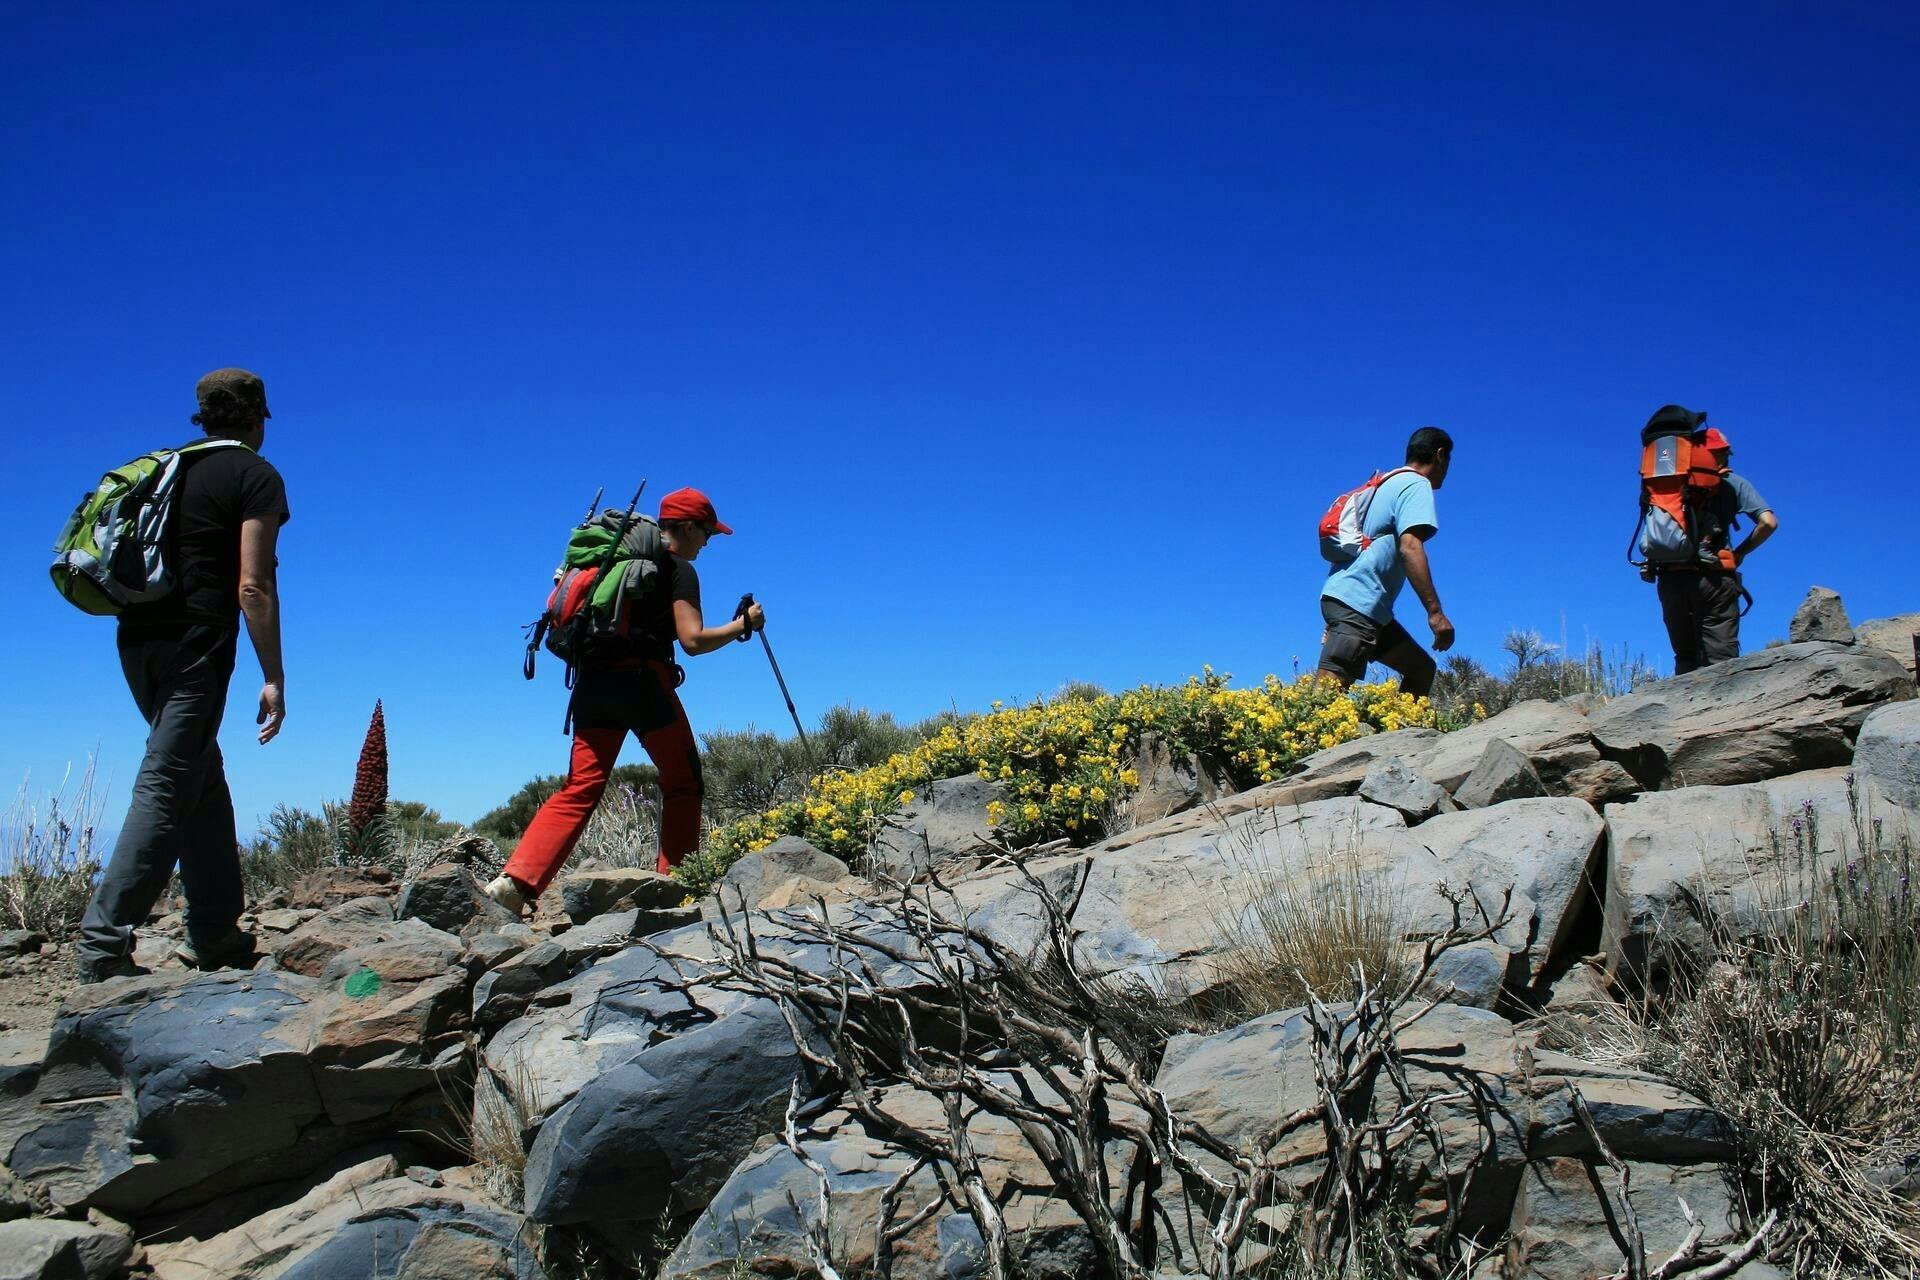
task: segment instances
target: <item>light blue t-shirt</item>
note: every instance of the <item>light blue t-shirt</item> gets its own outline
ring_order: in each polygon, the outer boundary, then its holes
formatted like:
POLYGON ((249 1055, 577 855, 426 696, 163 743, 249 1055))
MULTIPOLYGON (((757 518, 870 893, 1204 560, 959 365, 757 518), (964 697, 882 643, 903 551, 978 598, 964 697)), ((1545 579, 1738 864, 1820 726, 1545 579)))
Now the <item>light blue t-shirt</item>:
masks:
POLYGON ((1361 530, 1373 541, 1352 563, 1331 568, 1322 593, 1381 623, 1392 621, 1394 604, 1405 582, 1406 571, 1398 543, 1399 534, 1423 528, 1437 532, 1437 514, 1433 490, 1427 478, 1415 472, 1403 472, 1384 481, 1373 494, 1361 530))

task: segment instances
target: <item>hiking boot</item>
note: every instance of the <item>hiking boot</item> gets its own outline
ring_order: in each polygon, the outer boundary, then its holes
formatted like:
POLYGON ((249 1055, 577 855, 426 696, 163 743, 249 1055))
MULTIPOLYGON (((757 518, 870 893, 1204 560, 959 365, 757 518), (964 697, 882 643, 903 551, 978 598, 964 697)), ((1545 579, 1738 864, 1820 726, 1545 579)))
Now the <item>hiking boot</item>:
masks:
POLYGON ((211 939, 197 942, 190 937, 174 947, 174 957, 190 968, 205 970, 225 968, 252 968, 257 956, 256 940, 253 935, 234 927, 211 939))
POLYGON ((94 984, 114 978, 144 976, 151 971, 139 965, 129 955, 115 955, 80 961, 78 965, 79 981, 84 984, 94 984))
POLYGON ((508 875, 502 874, 485 886, 484 891, 488 897, 520 918, 525 916, 530 905, 526 889, 508 875))

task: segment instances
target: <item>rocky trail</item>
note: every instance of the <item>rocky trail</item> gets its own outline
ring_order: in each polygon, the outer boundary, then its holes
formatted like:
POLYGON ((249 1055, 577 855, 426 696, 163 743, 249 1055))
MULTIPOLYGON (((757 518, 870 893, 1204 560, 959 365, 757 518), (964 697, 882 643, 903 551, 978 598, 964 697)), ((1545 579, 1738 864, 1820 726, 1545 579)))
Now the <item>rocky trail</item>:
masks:
MULTIPOLYGON (((940 1197, 940 1181, 808 1068, 778 1005, 726 978, 718 904, 648 871, 584 870, 566 876, 533 921, 516 921, 482 895, 485 846, 467 842, 404 885, 377 870, 329 869, 248 914, 265 954, 255 970, 192 974, 167 957, 179 918, 160 918, 141 934, 150 975, 76 988, 67 948, 39 937, 0 935, 0 1277, 559 1278, 642 1257, 664 1278, 815 1274, 819 1188, 829 1189, 841 1275, 872 1266, 889 1187, 934 1208, 890 1247, 895 1276, 983 1275, 975 1219, 940 1197), (809 1160, 784 1141, 796 1075, 821 1094, 791 1122, 809 1160)), ((1648 1256, 1666 1258, 1697 1224, 1707 1244, 1736 1243, 1756 1226, 1730 1175, 1740 1136, 1715 1108, 1648 1073, 1575 1056, 1541 1041, 1539 1014, 1597 1008, 1709 948, 1713 921, 1758 922, 1757 877, 1790 855, 1831 870, 1863 857, 1862 843, 1920 835, 1920 718, 1912 661, 1920 614, 1846 630, 1814 608, 1796 640, 1594 706, 1532 701, 1450 734, 1415 728, 1375 734, 1310 757, 1287 777, 1238 794, 1211 794, 1193 761, 1143 762, 1138 824, 1091 847, 1038 852, 1017 870, 992 855, 991 788, 969 777, 930 786, 878 842, 866 878, 794 837, 735 863, 720 894, 755 915, 769 952, 801 974, 829 972, 835 955, 781 921, 806 910, 891 938, 881 875, 937 876, 972 926, 1011 951, 1045 946, 1048 925, 1029 883, 1076 886, 1076 961, 1089 974, 1203 1002, 1222 984, 1231 915, 1266 883, 1331 863, 1392 881, 1409 937, 1441 935, 1462 901, 1508 912, 1486 936, 1448 951, 1435 975, 1449 999, 1405 1035, 1415 1088, 1471 1076, 1485 1111, 1439 1108, 1435 1130, 1484 1153, 1464 1183, 1429 1168, 1409 1212, 1490 1246, 1474 1276, 1565 1280, 1612 1275, 1624 1262, 1609 1189, 1624 1166, 1648 1256)), ((1232 1145, 1317 1097, 1309 1016, 1284 1008, 1218 1031, 1174 1034, 1152 1080, 1170 1106, 1232 1145)), ((1085 1222, 1057 1193, 1018 1125, 984 1113, 972 1123, 984 1180, 1035 1275, 1095 1275, 1085 1222)), ((942 1126, 940 1100, 899 1081, 884 1085, 891 1113, 942 1126)), ((1166 1273, 1202 1268, 1191 1253, 1155 1260, 1166 1273)), ((1756 1260, 1732 1272, 1749 1280, 1786 1273, 1756 1260)))

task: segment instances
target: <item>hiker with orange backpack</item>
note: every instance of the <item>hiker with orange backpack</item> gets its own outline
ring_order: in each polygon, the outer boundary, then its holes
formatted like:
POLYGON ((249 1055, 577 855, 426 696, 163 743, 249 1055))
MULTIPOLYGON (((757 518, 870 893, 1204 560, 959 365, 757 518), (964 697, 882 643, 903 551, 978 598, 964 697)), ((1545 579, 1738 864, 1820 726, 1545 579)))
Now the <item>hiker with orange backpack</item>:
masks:
POLYGON ((657 770, 662 801, 657 869, 667 874, 699 846, 703 789, 697 744, 676 690, 685 674, 672 658, 676 639, 687 656, 699 656, 748 639, 766 625, 763 607, 750 603, 724 625, 705 626, 699 581, 693 563, 714 535, 734 532, 717 518, 713 504, 701 491, 684 487, 661 500, 658 524, 633 511, 607 513, 577 528, 546 614, 537 620, 526 669, 530 677, 533 651, 544 635, 548 648, 565 659, 574 677, 568 718, 573 749, 566 783, 537 811, 501 874, 485 888, 491 898, 516 913, 524 912, 555 878, 580 838, 606 787, 627 733, 637 736, 657 770), (605 547, 602 555, 577 553, 582 547, 605 547))
POLYGON ((1330 564, 1320 600, 1325 627, 1318 669, 1348 687, 1362 677, 1369 663, 1377 661, 1398 672, 1402 691, 1422 697, 1430 692, 1437 672, 1435 661, 1394 618, 1393 607, 1402 586, 1410 581, 1426 609, 1436 651, 1445 652, 1455 641, 1455 628, 1442 609, 1425 547, 1438 526, 1434 493, 1443 485, 1450 466, 1453 443, 1447 432, 1429 425, 1414 432, 1406 446, 1404 466, 1369 479, 1368 483, 1337 498, 1320 523, 1321 551, 1330 564))
POLYGON ((277 736, 285 715, 276 550, 278 534, 289 515, 283 478, 260 454, 269 413, 262 379, 243 369, 222 368, 199 379, 193 420, 205 437, 179 447, 154 451, 108 473, 73 513, 56 543, 52 578, 61 595, 88 613, 118 617, 117 649, 123 674, 149 732, 127 812, 108 864, 82 918, 76 959, 83 983, 143 973, 133 960, 134 935, 177 872, 186 896, 186 936, 174 956, 194 968, 251 967, 256 940, 237 926, 244 904, 234 810, 218 742, 242 619, 262 670, 257 739, 263 745, 277 736))
POLYGON ((1718 429, 1706 427, 1707 414, 1668 404, 1655 412, 1642 432, 1641 517, 1634 544, 1640 558, 1633 561, 1647 580, 1656 582, 1677 675, 1739 656, 1741 601, 1751 602, 1739 572, 1746 558, 1776 532, 1779 521, 1767 502, 1747 480, 1730 470, 1731 444, 1718 429), (1732 542, 1741 515, 1753 522, 1752 532, 1736 546, 1732 542))

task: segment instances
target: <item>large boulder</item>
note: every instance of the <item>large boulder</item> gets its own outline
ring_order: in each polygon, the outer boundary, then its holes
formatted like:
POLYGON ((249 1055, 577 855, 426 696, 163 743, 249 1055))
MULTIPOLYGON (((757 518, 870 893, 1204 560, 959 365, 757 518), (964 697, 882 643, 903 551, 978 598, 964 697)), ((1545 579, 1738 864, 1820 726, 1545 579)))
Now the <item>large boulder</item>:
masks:
POLYGON ((686 889, 671 877, 649 868, 612 868, 577 872, 562 877, 558 886, 562 906, 569 920, 576 925, 623 907, 652 911, 676 906, 687 896, 686 889))
POLYGON ((134 1241, 126 1232, 86 1222, 62 1220, 30 1219, 0 1223, 0 1280, 106 1280, 119 1274, 134 1250, 134 1241))
POLYGON ((1914 697, 1914 683, 1907 670, 1874 648, 1809 642, 1770 648, 1646 686, 1610 702, 1591 717, 1592 732, 1607 755, 1621 762, 1648 788, 1740 784, 1848 762, 1860 724, 1873 706, 1914 697))
MULTIPOLYGON (((809 1234, 819 1219, 818 1178, 783 1144, 766 1144, 737 1167, 660 1270, 658 1280, 731 1280, 745 1269, 759 1275, 811 1275, 809 1234)), ((1047 1172, 1012 1122, 983 1112, 969 1121, 967 1133, 1023 1262, 1022 1276, 1079 1277, 1095 1274, 1095 1260, 1082 1221, 1053 1190, 1047 1172)), ((900 1148, 869 1132, 858 1117, 834 1109, 807 1125, 801 1136, 803 1150, 826 1171, 831 1201, 833 1262, 847 1275, 871 1273, 884 1193, 914 1162, 900 1148)), ((948 1203, 893 1245, 896 1280, 944 1280, 974 1272, 953 1266, 975 1251, 979 1237, 968 1216, 948 1203)), ((880 1108, 912 1129, 941 1132, 947 1123, 939 1100, 903 1085, 877 1091, 880 1108)), ((895 1225, 940 1196, 933 1173, 924 1170, 906 1183, 895 1225)), ((1041 1096, 1050 1095, 1036 1078, 1026 1083, 1041 1096)), ((1109 1175, 1120 1186, 1125 1170, 1114 1166, 1109 1175)))
POLYGON ((150 1246, 147 1260, 158 1280, 281 1280, 384 1280, 387 1276, 421 1280, 546 1280, 521 1217, 495 1204, 478 1189, 439 1178, 420 1180, 406 1176, 392 1156, 374 1158, 344 1170, 289 1203, 219 1234, 150 1246))
MULTIPOLYGON (((1608 1146, 1623 1158, 1674 1165, 1719 1165, 1738 1156, 1733 1126, 1706 1104, 1647 1075, 1598 1065, 1534 1047, 1529 1035, 1494 1013, 1457 1006, 1442 1006, 1400 1034, 1409 1083, 1416 1090, 1455 1094, 1458 1100, 1436 1107, 1434 1119, 1457 1176, 1465 1155, 1487 1141, 1486 1157, 1471 1178, 1454 1184, 1461 1198, 1460 1229, 1486 1238, 1500 1235, 1510 1222, 1529 1163, 1558 1157, 1599 1158, 1574 1112, 1568 1086, 1579 1087, 1608 1146), (1475 1104, 1463 1095, 1467 1082, 1476 1085, 1486 1104, 1486 1133, 1475 1104)), ((1155 1082, 1173 1111, 1230 1144, 1243 1143, 1278 1119, 1316 1101, 1310 1026, 1299 1010, 1270 1014, 1213 1036, 1180 1036, 1171 1041, 1155 1082)), ((1438 1185, 1442 1178, 1425 1143, 1403 1147, 1418 1168, 1410 1179, 1421 1214, 1445 1209, 1438 1185)), ((1279 1155, 1311 1158, 1321 1142, 1317 1125, 1283 1144, 1279 1155)), ((1311 1163, 1295 1176, 1317 1176, 1311 1163)))
POLYGON ((1423 776, 1455 793, 1480 764, 1491 742, 1503 742, 1526 759, 1553 794, 1564 794, 1567 776, 1598 761, 1602 754, 1595 745, 1588 716, 1565 701, 1532 700, 1519 703, 1485 720, 1445 734, 1414 758, 1415 769, 1423 776))
POLYGON ((971 774, 932 782, 896 814, 868 847, 866 872, 873 876, 912 881, 937 865, 987 852, 994 837, 994 828, 988 817, 989 803, 1008 803, 1009 793, 1003 784, 971 774))
POLYGON ((1858 782, 1875 798, 1907 813, 1905 822, 1895 821, 1911 835, 1920 823, 1920 701, 1909 701, 1876 708, 1864 720, 1856 744, 1853 769, 1858 782))
MULTIPOLYGON (((1086 851, 1034 859, 1029 870, 1058 890, 1084 869, 1089 879, 1076 916, 1083 957, 1096 972, 1126 973, 1187 993, 1201 993, 1219 984, 1224 951, 1255 927, 1261 896, 1279 885, 1303 883, 1315 868, 1332 865, 1381 880, 1398 900, 1399 926, 1411 936, 1444 928, 1453 920, 1449 893, 1474 895, 1491 910, 1508 887, 1514 888, 1513 921, 1497 940, 1499 977, 1525 985, 1540 977, 1569 936, 1593 866, 1603 824, 1589 805, 1568 798, 1536 799, 1435 817, 1410 830, 1399 811, 1347 797, 1291 807, 1215 813, 1209 826, 1193 826, 1184 815, 1086 851)), ((1008 871, 958 885, 959 902, 978 924, 1018 947, 1038 944, 1039 914, 1020 876, 1008 871)))
POLYGON ((850 868, 841 860, 823 852, 800 836, 783 836, 765 848, 742 857, 729 868, 716 892, 721 902, 729 910, 757 908, 777 888, 800 880, 823 891, 850 878, 850 868))
POLYGON ((1612 973, 1643 975, 1678 955, 1698 957, 1710 954, 1707 914, 1733 923, 1742 933, 1760 929, 1768 901, 1802 900, 1821 874, 1858 856, 1861 846, 1857 792, 1847 770, 1829 768, 1738 786, 1690 787, 1651 793, 1605 808, 1609 853, 1602 942, 1612 973))
POLYGON ((299 877, 288 892, 286 906, 293 909, 327 910, 353 900, 368 897, 394 897, 402 888, 388 867, 374 865, 325 867, 299 877))
POLYGON ((60 1012, 43 1062, 13 1072, 0 1096, 0 1155, 15 1175, 46 1184, 57 1205, 99 1207, 119 1215, 139 1215, 199 1204, 233 1191, 314 1168, 343 1151, 395 1130, 431 1128, 445 1120, 447 1096, 465 1067, 462 1043, 470 983, 454 944, 432 953, 403 942, 343 952, 319 979, 283 972, 225 972, 188 977, 157 975, 83 987, 60 1012))
POLYGON ((404 886, 394 907, 394 915, 401 919, 418 919, 438 930, 458 934, 480 921, 492 928, 517 923, 517 916, 485 895, 467 863, 448 861, 427 867, 404 886))
POLYGON ((1916 674, 1916 660, 1920 658, 1920 613, 1909 613, 1863 622, 1854 628, 1856 644, 1885 653, 1903 665, 1911 676, 1916 674))
MULTIPOLYGON (((1537 1160, 1525 1172, 1503 1249, 1502 1280, 1594 1280, 1619 1273, 1625 1264, 1624 1227, 1617 1208, 1617 1177, 1608 1165, 1572 1156, 1537 1160)), ((1701 1245, 1708 1249, 1742 1242, 1751 1228, 1734 1193, 1733 1173, 1715 1164, 1665 1164, 1628 1160, 1630 1195, 1648 1261, 1656 1265, 1676 1252, 1692 1228, 1680 1207, 1683 1201, 1697 1216, 1703 1230, 1701 1245)), ((1737 1280, 1784 1280, 1783 1274, 1763 1263, 1752 1263, 1733 1273, 1737 1280)))
MULTIPOLYGON (((527 1212, 540 1223, 583 1226, 620 1251, 649 1245, 663 1216, 698 1213, 760 1136, 775 1127, 802 1062, 776 1006, 716 983, 706 961, 717 949, 706 928, 688 927, 606 957, 537 996, 528 1014, 502 1028, 485 1047, 485 1065, 494 1087, 514 1094, 528 1120, 530 1144, 525 1174, 527 1212)), ((756 917, 760 952, 823 972, 834 962, 831 951, 784 935, 777 918, 756 917)), ((848 921, 900 947, 911 947, 910 939, 852 914, 848 921)), ((888 962, 881 972, 902 981, 908 972, 888 962)))
POLYGON ((1496 739, 1488 744, 1472 773, 1459 786, 1454 799, 1467 808, 1484 808, 1511 800, 1544 796, 1548 794, 1544 783, 1528 758, 1506 740, 1496 739))
POLYGON ((1790 621, 1788 637, 1790 642, 1825 641, 1852 645, 1856 638, 1840 596, 1829 588, 1813 586, 1790 621))
POLYGON ((417 918, 396 919, 391 899, 369 896, 341 903, 304 922, 271 942, 273 960, 283 969, 310 977, 318 977, 337 955, 352 949, 391 942, 409 942, 436 953, 451 945, 457 952, 460 941, 453 935, 417 918))

